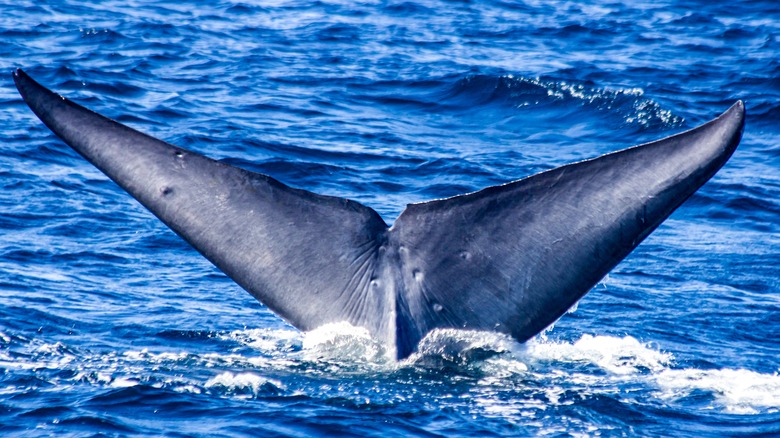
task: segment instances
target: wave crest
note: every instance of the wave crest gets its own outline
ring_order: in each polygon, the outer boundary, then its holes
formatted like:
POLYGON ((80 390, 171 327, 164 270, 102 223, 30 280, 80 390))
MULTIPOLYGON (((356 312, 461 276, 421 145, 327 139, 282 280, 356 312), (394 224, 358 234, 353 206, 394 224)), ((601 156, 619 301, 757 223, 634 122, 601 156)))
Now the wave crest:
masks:
POLYGON ((671 110, 665 109, 656 101, 644 97, 644 90, 640 88, 618 88, 598 87, 591 83, 543 77, 528 78, 509 75, 498 76, 480 75, 469 76, 456 81, 442 97, 445 103, 472 111, 476 107, 495 105, 508 106, 518 109, 528 107, 537 112, 543 112, 555 109, 554 115, 560 119, 561 105, 570 105, 590 107, 595 110, 608 112, 609 117, 620 116, 624 125, 635 125, 643 128, 657 126, 664 127, 681 125, 684 119, 673 114, 671 110))

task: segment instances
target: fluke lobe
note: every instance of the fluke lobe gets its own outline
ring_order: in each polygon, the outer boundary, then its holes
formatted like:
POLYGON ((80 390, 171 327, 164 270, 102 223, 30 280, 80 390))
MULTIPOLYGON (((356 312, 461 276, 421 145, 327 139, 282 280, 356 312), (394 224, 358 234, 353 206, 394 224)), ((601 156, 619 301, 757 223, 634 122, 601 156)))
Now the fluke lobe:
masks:
POLYGON ((327 324, 345 321, 364 328, 385 345, 388 355, 399 360, 411 354, 425 334, 436 328, 500 331, 524 342, 556 320, 629 253, 668 216, 723 166, 740 142, 745 116, 743 103, 739 101, 718 118, 692 130, 667 138, 543 172, 520 180, 447 199, 408 205, 390 228, 373 209, 353 201, 292 188, 268 176, 237 168, 155 139, 80 106, 38 84, 20 69, 13 74, 18 91, 37 116, 59 137, 119 185, 248 292, 294 326, 305 331, 327 324))

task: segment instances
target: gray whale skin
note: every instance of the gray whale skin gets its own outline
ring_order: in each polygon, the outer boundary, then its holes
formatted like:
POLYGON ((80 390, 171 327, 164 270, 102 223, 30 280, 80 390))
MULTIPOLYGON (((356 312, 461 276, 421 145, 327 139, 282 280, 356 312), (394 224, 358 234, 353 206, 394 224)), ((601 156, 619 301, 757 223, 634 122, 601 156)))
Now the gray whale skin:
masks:
POLYGON ((726 163, 740 141, 746 112, 740 100, 719 117, 699 127, 670 137, 550 170, 520 180, 445 199, 408 205, 391 227, 372 209, 353 201, 292 188, 268 176, 237 168, 158 140, 98 114, 48 90, 19 69, 12 74, 18 90, 33 112, 60 138, 120 186, 249 293, 294 326, 305 332, 329 323, 346 322, 365 329, 384 346, 390 359, 407 358, 427 332, 439 328, 499 331, 524 342, 558 319, 664 220, 726 163))

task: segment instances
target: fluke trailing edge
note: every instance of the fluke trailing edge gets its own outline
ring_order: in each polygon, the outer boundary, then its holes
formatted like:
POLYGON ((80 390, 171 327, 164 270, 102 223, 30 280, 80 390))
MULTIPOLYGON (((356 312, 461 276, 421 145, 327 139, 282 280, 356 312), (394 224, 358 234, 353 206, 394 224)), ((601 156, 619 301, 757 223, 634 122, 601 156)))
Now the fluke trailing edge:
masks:
POLYGON ((400 359, 412 353, 424 335, 437 327, 500 331, 525 342, 557 319, 629 253, 668 216, 725 164, 739 143, 744 123, 744 105, 739 101, 720 117, 702 126, 671 137, 558 168, 520 180, 447 199, 409 205, 389 228, 375 211, 356 202, 291 188, 268 176, 237 168, 155 139, 75 104, 38 84, 20 69, 14 73, 15 83, 26 103, 53 132, 119 185, 247 291, 300 330, 310 330, 325 324, 344 321, 366 329, 386 346, 388 355, 400 359))

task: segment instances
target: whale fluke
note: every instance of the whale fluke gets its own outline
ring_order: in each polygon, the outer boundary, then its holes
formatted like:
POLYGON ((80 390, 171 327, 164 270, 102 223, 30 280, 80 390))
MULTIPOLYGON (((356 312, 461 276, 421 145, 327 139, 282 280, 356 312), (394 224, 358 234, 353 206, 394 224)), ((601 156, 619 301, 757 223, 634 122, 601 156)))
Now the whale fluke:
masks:
POLYGON ((500 331, 524 342, 555 321, 643 240, 653 230, 724 165, 740 142, 745 115, 743 102, 737 102, 721 116, 697 128, 664 139, 553 169, 513 182, 446 199, 408 205, 390 228, 373 209, 350 200, 317 194, 290 187, 270 177, 234 167, 159 140, 100 115, 46 89, 19 69, 14 72, 14 81, 25 102, 53 132, 125 190, 253 296, 300 330, 310 330, 325 324, 345 321, 366 329, 386 346, 388 355, 399 360, 411 354, 424 335, 437 327, 500 331))

